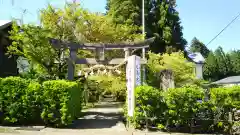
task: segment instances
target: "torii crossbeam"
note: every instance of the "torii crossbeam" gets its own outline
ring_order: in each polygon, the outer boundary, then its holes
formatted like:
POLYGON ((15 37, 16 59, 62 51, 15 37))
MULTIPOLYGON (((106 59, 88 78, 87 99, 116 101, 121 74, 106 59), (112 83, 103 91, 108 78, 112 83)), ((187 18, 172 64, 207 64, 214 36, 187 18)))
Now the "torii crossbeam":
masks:
POLYGON ((70 80, 74 79, 75 68, 75 64, 88 64, 95 65, 99 64, 110 65, 117 65, 124 61, 125 60, 130 56, 130 51, 133 49, 142 49, 142 57, 141 64, 146 64, 145 51, 146 48, 149 48, 149 43, 150 45, 153 41, 154 43, 155 38, 151 38, 140 42, 126 43, 78 43, 73 43, 56 39, 50 39, 50 43, 56 48, 68 48, 70 51, 70 55, 68 59, 68 77, 66 77, 70 80), (124 50, 125 54, 125 58, 115 58, 111 60, 106 60, 104 57, 104 52, 107 50, 117 50, 115 49, 120 49, 124 50), (96 50, 97 54, 97 58, 79 58, 77 57, 77 53, 78 49, 87 50, 96 50))

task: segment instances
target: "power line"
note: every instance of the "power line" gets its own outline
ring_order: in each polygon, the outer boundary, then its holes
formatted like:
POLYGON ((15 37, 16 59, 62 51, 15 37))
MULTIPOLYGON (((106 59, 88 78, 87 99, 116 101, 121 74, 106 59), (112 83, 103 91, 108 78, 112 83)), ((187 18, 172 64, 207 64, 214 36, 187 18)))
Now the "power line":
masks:
POLYGON ((216 35, 206 46, 207 46, 213 42, 218 36, 228 28, 231 24, 235 22, 240 15, 240 13, 229 23, 216 35))

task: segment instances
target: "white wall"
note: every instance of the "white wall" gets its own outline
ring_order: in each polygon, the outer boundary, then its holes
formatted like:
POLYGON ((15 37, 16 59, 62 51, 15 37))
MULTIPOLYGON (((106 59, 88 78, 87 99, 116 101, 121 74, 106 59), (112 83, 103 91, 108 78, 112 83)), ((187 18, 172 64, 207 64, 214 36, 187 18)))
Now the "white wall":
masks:
POLYGON ((201 79, 203 79, 203 64, 196 64, 196 71, 195 69, 196 73, 196 78, 201 79))

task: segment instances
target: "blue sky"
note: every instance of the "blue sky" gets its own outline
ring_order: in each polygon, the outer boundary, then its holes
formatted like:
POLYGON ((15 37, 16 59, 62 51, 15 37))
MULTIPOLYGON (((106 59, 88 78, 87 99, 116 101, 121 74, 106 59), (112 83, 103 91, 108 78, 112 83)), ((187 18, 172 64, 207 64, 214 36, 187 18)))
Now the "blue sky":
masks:
MULTIPOLYGON (((232 0, 228 1, 224 0, 177 0, 177 9, 179 12, 182 23, 184 36, 190 44, 191 39, 196 36, 200 40, 206 44, 228 24, 240 11, 239 4, 240 6, 240 0, 232 0)), ((57 7, 63 7, 65 0, 14 0, 14 4, 13 6, 11 0, 0 0, 0 20, 8 20, 12 18, 21 18, 23 9, 27 9, 27 12, 24 16, 24 23, 38 23, 39 20, 38 15, 38 11, 43 8, 49 3, 50 3, 57 7)), ((216 49, 219 45, 223 47, 226 52, 232 49, 240 49, 239 42, 240 44, 240 17, 230 27, 208 46, 208 47, 212 49, 216 49)), ((93 12, 104 12, 105 10, 106 0, 77 0, 81 2, 83 7, 88 9, 93 12)))

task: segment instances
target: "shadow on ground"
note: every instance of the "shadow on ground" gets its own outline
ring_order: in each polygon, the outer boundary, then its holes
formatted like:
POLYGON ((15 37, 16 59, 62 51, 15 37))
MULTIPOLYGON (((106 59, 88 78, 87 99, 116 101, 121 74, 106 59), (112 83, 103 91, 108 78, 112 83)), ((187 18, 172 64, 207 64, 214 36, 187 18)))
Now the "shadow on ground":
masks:
POLYGON ((83 113, 82 117, 75 121, 73 125, 68 128, 77 129, 98 129, 107 128, 111 128, 115 126, 119 123, 123 121, 123 115, 121 111, 119 111, 119 107, 120 108, 122 103, 106 102, 96 105, 95 106, 95 107, 88 110, 84 112, 83 113))
POLYGON ((99 104, 95 105, 94 109, 95 108, 113 108, 122 107, 123 103, 119 103, 117 102, 115 103, 114 101, 113 103, 105 104, 99 104))

